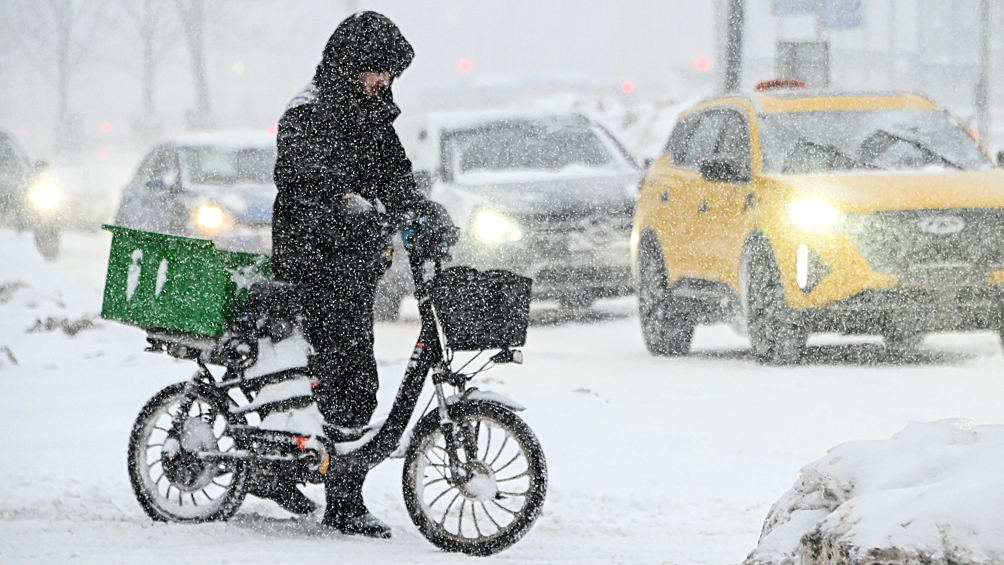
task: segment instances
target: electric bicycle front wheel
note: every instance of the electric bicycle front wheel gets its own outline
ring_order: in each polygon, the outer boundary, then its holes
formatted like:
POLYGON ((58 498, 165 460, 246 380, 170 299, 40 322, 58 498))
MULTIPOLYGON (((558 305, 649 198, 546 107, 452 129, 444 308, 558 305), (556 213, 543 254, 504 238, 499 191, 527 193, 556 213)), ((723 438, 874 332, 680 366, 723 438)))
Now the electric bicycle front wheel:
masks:
POLYGON ((539 442, 529 427, 508 408, 492 403, 466 402, 449 408, 455 428, 448 443, 437 412, 431 412, 416 425, 405 459, 403 478, 404 500, 413 522, 429 541, 443 550, 479 556, 493 555, 513 545, 530 529, 541 512, 546 492, 547 473, 545 459, 539 442))

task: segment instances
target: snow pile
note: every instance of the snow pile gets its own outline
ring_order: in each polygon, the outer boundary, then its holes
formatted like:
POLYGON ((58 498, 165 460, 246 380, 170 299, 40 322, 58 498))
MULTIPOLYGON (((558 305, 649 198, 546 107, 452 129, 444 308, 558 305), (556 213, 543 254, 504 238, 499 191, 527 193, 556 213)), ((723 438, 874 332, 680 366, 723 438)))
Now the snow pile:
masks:
POLYGON ((1004 425, 975 425, 968 420, 948 419, 927 423, 914 422, 888 440, 848 442, 831 449, 825 457, 803 468, 798 482, 769 510, 758 545, 743 565, 920 564, 987 564, 1004 562, 1004 515, 1001 511, 1004 492, 1004 425))

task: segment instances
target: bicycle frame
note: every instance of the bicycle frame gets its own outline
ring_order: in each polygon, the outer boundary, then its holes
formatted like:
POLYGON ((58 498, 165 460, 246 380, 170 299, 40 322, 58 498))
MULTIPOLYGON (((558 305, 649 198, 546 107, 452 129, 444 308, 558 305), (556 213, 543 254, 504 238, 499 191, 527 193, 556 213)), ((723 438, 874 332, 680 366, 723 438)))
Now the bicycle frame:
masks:
MULTIPOLYGON (((393 405, 386 421, 372 438, 357 448, 345 454, 332 454, 332 464, 348 464, 372 468, 389 457, 398 447, 424 387, 425 379, 430 370, 435 370, 434 381, 441 416, 445 417, 446 401, 442 387, 443 381, 435 377, 447 371, 444 365, 444 353, 435 316, 430 298, 429 282, 425 277, 425 262, 409 254, 409 261, 415 285, 415 296, 418 301, 421 324, 421 330, 393 405)), ((434 269, 437 274, 441 269, 441 262, 437 258, 434 269)))
MULTIPOLYGON (((339 452, 334 448, 337 443, 329 441, 325 448, 330 459, 328 466, 335 468, 373 468, 397 451, 423 390, 427 375, 432 371, 439 414, 446 432, 452 428, 447 408, 450 402, 443 391, 443 384, 448 383, 458 388, 460 393, 464 392, 466 379, 451 372, 444 362, 445 354, 440 337, 439 328, 430 297, 430 280, 426 280, 426 260, 408 256, 415 285, 415 291, 421 322, 420 333, 388 417, 375 434, 362 444, 348 451, 339 452)), ((228 367, 227 375, 218 383, 200 356, 193 356, 200 368, 190 383, 210 393, 225 403, 228 391, 247 383, 241 371, 228 367)), ((221 458, 239 457, 249 460, 258 459, 255 454, 243 451, 236 454, 224 454, 206 455, 206 458, 221 458)), ((269 439, 287 444, 291 433, 262 431, 269 439)), ((231 425, 236 428, 246 429, 254 427, 242 425, 243 411, 233 414, 231 425)), ((436 275, 441 271, 441 261, 437 259, 433 261, 436 275)), ((277 375, 298 371, 280 371, 277 375)), ((448 441, 452 442, 452 434, 447 433, 448 441)))

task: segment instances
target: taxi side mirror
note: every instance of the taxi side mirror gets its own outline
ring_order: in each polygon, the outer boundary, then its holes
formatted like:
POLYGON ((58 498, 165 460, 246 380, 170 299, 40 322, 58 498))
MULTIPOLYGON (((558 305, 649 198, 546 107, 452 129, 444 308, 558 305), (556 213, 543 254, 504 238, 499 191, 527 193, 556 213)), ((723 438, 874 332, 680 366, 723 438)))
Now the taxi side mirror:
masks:
POLYGON ((748 170, 732 159, 711 159, 700 162, 699 167, 700 174, 706 181, 745 184, 751 182, 751 176, 748 170))

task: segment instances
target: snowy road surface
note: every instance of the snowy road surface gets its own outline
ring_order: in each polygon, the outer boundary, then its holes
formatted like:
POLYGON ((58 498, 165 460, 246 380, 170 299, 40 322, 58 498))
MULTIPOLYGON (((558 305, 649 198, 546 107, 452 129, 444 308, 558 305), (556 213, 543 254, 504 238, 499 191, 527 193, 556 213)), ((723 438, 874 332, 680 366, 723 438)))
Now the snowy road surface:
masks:
MULTIPOLYGON (((788 368, 761 367, 746 356, 746 341, 724 326, 698 329, 692 355, 678 359, 652 357, 644 350, 632 299, 602 302, 595 313, 552 324, 549 311, 536 311, 522 367, 501 367, 477 379, 481 387, 509 395, 529 408, 522 415, 536 432, 547 455, 551 479, 543 515, 522 542, 489 560, 513 563, 607 563, 736 564, 755 546, 768 507, 796 481, 799 468, 845 440, 887 438, 913 420, 965 417, 984 424, 1004 422, 1004 365, 995 334, 931 335, 921 353, 900 363, 885 353, 880 341, 821 336, 810 341, 809 364, 788 368)), ((227 524, 189 525, 154 524, 142 513, 129 488, 125 463, 127 437, 138 410, 160 387, 189 377, 195 365, 144 352, 143 332, 103 320, 70 336, 61 328, 99 312, 109 237, 105 234, 69 234, 61 258, 50 265, 40 261, 28 236, 0 230, 0 563, 461 563, 475 558, 443 554, 423 539, 408 519, 400 493, 400 460, 387 461, 373 472, 364 489, 371 509, 395 528, 392 541, 351 538, 323 531, 315 516, 295 521, 273 504, 249 498, 236 518, 227 524)), ((418 331, 413 304, 402 322, 377 326, 377 347, 382 381, 381 406, 388 407, 418 331)), ((322 489, 311 486, 307 494, 322 501, 322 489)))

